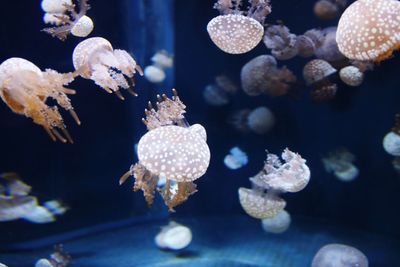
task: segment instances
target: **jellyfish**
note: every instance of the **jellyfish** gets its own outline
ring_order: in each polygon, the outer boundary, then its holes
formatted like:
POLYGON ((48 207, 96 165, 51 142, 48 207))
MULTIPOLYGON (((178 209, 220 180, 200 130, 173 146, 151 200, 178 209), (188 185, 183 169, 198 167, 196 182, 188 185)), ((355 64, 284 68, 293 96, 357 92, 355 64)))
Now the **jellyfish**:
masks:
POLYGON ((400 2, 395 0, 359 0, 351 4, 344 12, 339 21, 336 39, 338 44, 339 49, 347 58, 365 61, 370 61, 379 62, 390 57, 394 51, 400 47, 400 22, 398 14, 400 13, 400 2))
POLYGON ((43 0, 41 6, 45 14, 43 19, 46 24, 52 24, 57 26, 43 29, 43 31, 53 36, 58 38, 63 41, 67 38, 70 33, 77 37, 87 37, 92 31, 94 27, 93 21, 90 17, 86 16, 86 14, 90 7, 87 0, 79 0, 79 13, 75 10, 75 6, 71 0, 43 0))
POLYGON ((225 156, 224 161, 225 166, 229 168, 230 169, 235 170, 247 165, 248 161, 248 157, 247 154, 238 147, 234 147, 229 151, 230 153, 229 154, 225 156))
POLYGON ((395 120, 395 124, 391 131, 384 136, 383 141, 383 146, 385 151, 389 154, 393 156, 400 156, 400 114, 396 114, 395 120))
POLYGON ((168 53, 166 50, 160 50, 156 54, 155 53, 151 59, 154 65, 160 68, 165 70, 166 69, 172 68, 174 63, 174 59, 173 55, 168 53))
POLYGON ((326 61, 321 59, 314 59, 309 62, 304 66, 303 71, 303 77, 307 85, 312 87, 313 89, 311 93, 312 98, 317 102, 329 100, 333 98, 336 94, 337 90, 337 85, 329 81, 329 77, 336 73, 338 71, 333 67, 326 61))
POLYGON ((323 20, 331 20, 339 16, 339 8, 335 1, 333 0, 319 0, 315 3, 314 8, 314 14, 319 18, 323 20))
POLYGON ((275 117, 272 111, 268 107, 262 106, 253 110, 245 109, 235 112, 229 122, 239 131, 246 132, 250 131, 260 135, 268 133, 272 129, 275 124, 275 117))
POLYGON ((355 156, 346 149, 342 148, 331 152, 325 157, 322 159, 325 169, 328 173, 333 173, 340 181, 347 182, 353 181, 357 178, 359 174, 359 170, 353 163, 355 160, 355 156))
POLYGON ((137 71, 143 77, 143 73, 140 67, 127 51, 118 49, 113 49, 112 45, 106 39, 99 37, 93 37, 80 42, 75 48, 73 52, 73 64, 77 73, 83 78, 92 80, 103 89, 109 93, 114 92, 120 99, 124 99, 120 91, 120 88, 124 88, 133 95, 138 95, 130 88, 135 85, 133 78, 137 71))
POLYGON ((13 112, 31 118, 33 122, 43 127, 53 141, 59 140, 63 142, 68 142, 73 143, 72 139, 66 128, 62 117, 57 106, 50 106, 45 102, 49 99, 54 99, 59 106, 68 111, 75 120, 78 125, 80 125, 80 121, 72 106, 71 101, 66 94, 75 94, 75 91, 64 87, 74 80, 75 74, 71 73, 62 74, 50 69, 46 69, 43 73, 39 68, 29 61, 21 58, 9 58, 0 65, 0 96, 13 112), (62 130, 64 137, 58 130, 62 130))
POLYGON ((166 77, 165 71, 162 69, 158 67, 153 65, 148 65, 144 70, 144 76, 149 82, 154 83, 160 83, 164 81, 166 77))
POLYGON ((314 55, 316 49, 316 45, 313 40, 309 36, 305 35, 298 35, 296 39, 297 54, 300 56, 305 58, 310 57, 313 55, 314 55))
POLYGON ((35 267, 65 267, 69 266, 71 261, 71 257, 68 253, 64 251, 63 246, 60 244, 54 246, 54 252, 50 255, 49 259, 43 258, 37 261, 35 265, 35 267))
POLYGON ((124 183, 131 175, 135 177, 134 191, 142 190, 149 206, 153 204, 155 190, 160 177, 165 177, 166 181, 165 186, 159 191, 170 211, 174 211, 174 207, 186 201, 190 195, 196 193, 196 186, 193 182, 205 174, 209 165, 210 159, 210 151, 206 142, 207 136, 204 127, 199 124, 195 124, 189 127, 184 115, 186 106, 182 103, 177 94, 176 90, 173 90, 174 96, 170 99, 166 95, 158 96, 157 110, 149 102, 149 107, 146 111, 146 117, 143 121, 149 131, 140 140, 138 146, 138 154, 139 162, 131 166, 130 170, 120 178, 120 184, 124 183))
POLYGON ((297 38, 295 34, 290 33, 289 29, 283 25, 271 25, 266 28, 265 34, 263 38, 264 43, 268 49, 271 49, 271 53, 276 59, 281 60, 286 60, 290 59, 294 57, 298 54, 297 38))
POLYGON ((156 53, 151 59, 153 63, 153 65, 151 65, 147 66, 144 70, 144 75, 147 80, 153 83, 160 83, 164 81, 166 77, 166 75, 165 70, 172 67, 173 65, 173 56, 164 50, 161 50, 156 53))
POLYGON ((228 76, 224 75, 220 75, 216 77, 215 78, 215 82, 214 84, 210 84, 206 86, 203 92, 203 97, 207 104, 214 106, 222 106, 228 104, 230 99, 229 100, 229 95, 233 95, 238 91, 238 87, 228 76))
POLYGON ((263 26, 265 18, 272 11, 268 0, 249 0, 249 9, 245 11, 241 10, 242 0, 238 0, 234 1, 230 0, 218 0, 214 7, 219 11, 221 15, 214 18, 207 24, 207 30, 211 39, 215 45, 223 51, 230 54, 242 54, 251 50, 259 44, 262 39, 264 32, 264 28, 263 26))
POLYGON ((346 84, 353 87, 356 87, 361 85, 364 79, 364 73, 358 68, 354 66, 347 66, 343 68, 339 71, 339 73, 340 79, 346 84))
POLYGON ((0 267, 6 267, 8 266, 2 263, 0 263, 0 267))
POLYGON ((366 256, 359 250, 353 247, 347 245, 339 244, 329 244, 324 246, 317 252, 312 261, 311 267, 329 267, 333 266, 338 267, 351 267, 355 266, 360 267, 368 267, 368 260, 366 256))
POLYGON ((241 74, 241 79, 242 87, 245 93, 251 96, 255 96, 265 94, 272 96, 280 96, 287 93, 292 83, 296 82, 296 76, 288 69, 286 67, 278 68, 276 59, 269 55, 261 55, 251 60, 242 67, 241 74))
POLYGON ((274 217, 270 218, 266 218, 261 220, 262 228, 263 228, 265 232, 276 234, 279 234, 284 232, 287 231, 290 226, 291 222, 291 217, 289 213, 285 210, 284 209, 279 212, 274 217))
POLYGON ((322 37, 322 38, 320 42, 315 51, 315 56, 320 59, 327 61, 333 64, 338 64, 346 60, 346 57, 340 52, 337 44, 336 37, 337 28, 335 27, 329 27, 327 28, 326 28, 321 31, 322 37))
POLYGON ((162 227, 161 231, 156 235, 155 240, 156 245, 161 249, 176 250, 180 250, 185 248, 191 243, 192 239, 192 233, 190 228, 172 221, 167 225, 162 227))

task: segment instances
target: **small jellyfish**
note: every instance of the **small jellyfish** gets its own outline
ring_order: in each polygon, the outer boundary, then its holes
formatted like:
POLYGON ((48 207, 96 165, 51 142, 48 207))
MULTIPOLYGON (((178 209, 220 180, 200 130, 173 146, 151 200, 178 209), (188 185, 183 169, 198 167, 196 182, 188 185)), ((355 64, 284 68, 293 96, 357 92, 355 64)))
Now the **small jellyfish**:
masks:
POLYGON ((383 146, 385 151, 389 154, 393 156, 400 156, 400 114, 396 114, 395 121, 395 125, 389 133, 387 133, 383 139, 383 146))
POLYGON ((319 44, 316 49, 315 54, 316 57, 323 60, 327 61, 333 64, 338 64, 346 60, 346 58, 339 50, 336 40, 336 36, 337 28, 335 27, 329 27, 327 28, 326 28, 321 31, 322 35, 322 39, 321 39, 319 44))
POLYGON ((248 157, 247 154, 238 147, 234 147, 229 151, 230 153, 229 154, 225 156, 224 161, 225 166, 229 168, 230 169, 235 170, 247 165, 248 161, 248 157))
POLYGON ((224 75, 218 75, 220 76, 215 77, 215 82, 214 84, 210 84, 206 86, 203 92, 203 97, 207 104, 214 106, 222 106, 228 104, 230 99, 229 100, 229 95, 231 95, 235 94, 238 90, 238 86, 228 77, 224 75))
POLYGON ((324 82, 313 87, 312 91, 311 92, 311 99, 318 103, 328 101, 334 98, 336 95, 338 88, 337 84, 332 83, 328 82, 324 82))
POLYGON ((317 252, 312 261, 311 267, 355 267, 353 266, 362 267, 368 267, 368 260, 366 256, 359 250, 353 247, 341 244, 329 244, 324 246, 317 252))
POLYGON ((83 78, 92 80, 103 89, 109 93, 115 92, 118 97, 123 100, 124 98, 120 92, 120 88, 124 88, 133 95, 138 95, 131 89, 135 85, 133 78, 137 71, 140 75, 144 75, 140 67, 127 51, 118 49, 113 49, 112 45, 106 39, 99 37, 93 37, 80 42, 75 48, 73 52, 73 64, 77 73, 83 78))
POLYGON ((316 49, 316 45, 312 39, 309 36, 305 35, 298 35, 296 39, 296 45, 298 53, 297 53, 300 57, 304 57, 305 58, 310 57, 313 55, 314 55, 316 49))
POLYGON ((379 62, 390 57, 394 51, 400 47, 400 21, 397 16, 400 12, 400 2, 395 0, 359 0, 352 3, 344 12, 339 20, 336 38, 339 49, 347 58, 365 61, 370 61, 379 62))
POLYGON ((260 135, 268 133, 272 129, 275 124, 275 117, 272 111, 266 107, 262 106, 251 110, 245 109, 235 112, 229 122, 239 131, 246 132, 250 131, 260 135))
POLYGON ((394 169, 397 173, 398 174, 400 174, 400 157, 395 157, 392 161, 392 165, 394 169))
POLYGON ((283 232, 287 231, 290 226, 291 222, 291 217, 289 213, 285 210, 281 210, 280 212, 273 217, 272 218, 268 218, 262 219, 261 223, 263 228, 265 232, 277 234, 283 233, 283 232))
POLYGON ((272 96, 280 96, 286 94, 293 83, 296 82, 296 76, 288 69, 286 67, 278 68, 276 59, 269 55, 261 55, 251 60, 242 67, 241 74, 241 79, 242 87, 245 93, 251 96, 255 96, 265 94, 272 96))
POLYGON ((291 34, 289 30, 286 26, 282 25, 271 25, 266 28, 265 33, 263 39, 264 43, 268 49, 271 49, 271 53, 276 59, 281 60, 287 60, 295 57, 298 53, 297 38, 295 34, 291 34))
POLYGON ((68 253, 64 251, 63 246, 60 244, 54 246, 54 252, 50 255, 49 259, 44 259, 46 258, 41 259, 36 262, 35 267, 66 267, 70 265, 71 261, 71 257, 68 253))
POLYGON ((319 0, 315 3, 314 8, 314 14, 319 18, 323 20, 330 20, 334 19, 339 16, 339 12, 340 10, 338 6, 334 0, 319 0))
POLYGON ((309 86, 314 84, 325 80, 330 76, 337 72, 337 70, 333 67, 327 61, 320 59, 314 59, 309 62, 304 66, 303 71, 303 77, 306 82, 307 85, 309 86))
POLYGON ((33 122, 43 127, 54 142, 58 139, 64 143, 68 141, 73 144, 72 139, 67 130, 62 117, 57 106, 50 106, 45 103, 49 99, 54 99, 60 107, 68 111, 79 125, 80 121, 72 106, 67 94, 75 94, 75 91, 64 87, 74 80, 75 74, 71 73, 61 74, 48 68, 44 73, 39 68, 29 61, 21 58, 9 58, 0 65, 0 96, 13 112, 31 118, 33 122), (63 137, 56 129, 61 129, 64 135, 63 137))
POLYGON ((326 157, 322 158, 322 161, 327 172, 330 173, 332 172, 340 181, 347 182, 353 181, 357 178, 359 174, 359 170, 353 163, 355 160, 355 156, 346 149, 342 148, 343 149, 338 149, 329 153, 326 157))
POLYGON ((173 65, 173 56, 169 54, 164 50, 161 50, 156 53, 151 59, 153 63, 153 65, 151 65, 147 66, 144 70, 144 75, 147 80, 153 83, 160 83, 164 81, 166 77, 166 75, 165 70, 172 67, 173 65))
POLYGON ((213 43, 223 51, 232 54, 240 54, 248 52, 258 45, 262 39, 264 32, 263 24, 266 16, 272 11, 268 0, 249 0, 249 9, 245 11, 240 10, 242 4, 242 0, 233 1, 231 0, 218 0, 214 7, 219 11, 221 15, 214 18, 207 24, 207 30, 213 43))
POLYGON ((71 0, 43 0, 41 6, 44 12, 46 12, 43 19, 46 24, 52 24, 57 26, 43 29, 43 31, 53 36, 58 38, 63 41, 67 38, 70 33, 77 37, 85 37, 89 35, 92 31, 94 27, 93 21, 90 17, 86 16, 86 14, 90 7, 87 0, 79 0, 79 13, 75 10, 75 6, 71 0))
POLYGON ((159 191, 170 211, 174 211, 174 207, 186 201, 190 195, 196 193, 196 186, 193 182, 205 174, 210 162, 210 151, 206 142, 207 136, 205 129, 200 124, 196 124, 189 127, 184 115, 186 106, 180 100, 175 89, 173 91, 174 95, 171 100, 166 95, 158 96, 157 109, 156 111, 149 102, 149 109, 146 109, 146 117, 143 121, 149 131, 140 140, 138 146, 138 156, 139 162, 131 167, 120 179, 120 184, 124 183, 131 175, 135 177, 134 191, 142 190, 149 206, 153 203, 155 191, 160 177, 166 178, 165 186, 159 191))
POLYGON ((166 77, 165 71, 162 69, 158 67, 153 65, 148 65, 144 70, 144 76, 149 82, 154 83, 160 83, 164 81, 166 77))
POLYGON ((364 79, 364 74, 358 67, 352 66, 349 66, 342 68, 339 72, 340 79, 346 84, 353 87, 356 87, 361 85, 364 79))
POLYGON ((185 248, 191 243, 192 239, 192 233, 190 228, 172 221, 167 225, 162 228, 160 232, 156 235, 155 240, 156 245, 161 249, 176 250, 180 250, 185 248))
POLYGON ((174 59, 173 55, 169 54, 166 50, 160 50, 156 54, 155 53, 151 59, 154 65, 160 68, 166 70, 164 69, 172 68, 174 63, 174 59))

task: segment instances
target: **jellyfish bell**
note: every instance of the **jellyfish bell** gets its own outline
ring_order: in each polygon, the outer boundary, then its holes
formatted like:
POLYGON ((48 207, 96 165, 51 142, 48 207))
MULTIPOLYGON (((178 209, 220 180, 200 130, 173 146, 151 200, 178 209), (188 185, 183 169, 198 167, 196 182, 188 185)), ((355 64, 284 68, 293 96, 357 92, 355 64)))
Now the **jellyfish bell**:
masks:
POLYGON ((361 85, 364 79, 364 75, 363 72, 360 71, 360 69, 354 66, 349 66, 342 68, 339 72, 340 79, 346 84, 353 87, 356 87, 361 85))
POLYGON ((120 87, 128 90, 131 94, 136 95, 131 88, 134 84, 133 78, 137 71, 140 75, 144 75, 140 67, 132 57, 126 51, 113 48, 110 42, 103 38, 99 37, 92 37, 80 42, 75 48, 73 54, 73 64, 77 73, 84 78, 93 80, 99 86, 109 93, 115 92, 120 99, 125 99, 120 92, 120 87))
POLYGON ((315 44, 311 38, 305 35, 298 35, 296 39, 296 45, 298 53, 299 56, 304 57, 308 57, 313 56, 316 48, 315 44))
POLYGON ((94 24, 91 18, 85 15, 80 18, 77 21, 73 26, 71 29, 71 34, 77 37, 86 37, 93 31, 94 25, 94 24))
POLYGON ((385 135, 383 139, 383 146, 385 151, 389 154, 393 156, 400 156, 400 135, 396 132, 391 131, 385 135))
POLYGON ((161 228, 161 230, 156 236, 154 240, 156 244, 160 249, 179 250, 186 248, 190 244, 192 240, 192 233, 190 228, 175 222, 171 222, 167 225, 161 228))
POLYGON ((298 47, 296 44, 296 34, 291 34, 289 30, 286 26, 282 25, 272 25, 267 28, 264 35, 263 39, 264 43, 267 47, 267 48, 271 49, 271 53, 276 59, 281 60, 286 60, 290 59, 294 57, 298 54, 298 47))
POLYGON ((0 263, 0 267, 6 267, 8 266, 2 263, 0 263))
POLYGON ((290 226, 291 222, 291 217, 289 213, 285 210, 284 209, 274 216, 274 217, 270 218, 266 218, 261 220, 262 227, 264 231, 268 233, 279 234, 284 232, 288 230, 290 226))
POLYGON ((271 110, 266 107, 262 106, 251 111, 248 116, 247 121, 249 129, 258 134, 264 134, 270 131, 273 127, 275 123, 275 117, 271 110))
POLYGON ((367 257, 359 250, 353 247, 341 244, 329 244, 324 246, 317 252, 312 261, 311 267, 329 267, 333 266, 338 267, 350 267, 354 266, 361 267, 368 267, 369 265, 367 257))
POLYGON ((151 60, 154 64, 156 66, 162 69, 172 68, 174 61, 173 55, 170 55, 167 51, 163 50, 162 50, 160 51, 159 51, 155 54, 153 56, 151 59, 151 60))
POLYGON ((333 74, 337 72, 337 70, 330 64, 327 61, 319 59, 315 59, 310 61, 304 66, 303 71, 303 77, 306 82, 307 85, 311 85, 324 80, 326 79, 333 74))
POLYGON ((68 5, 72 5, 72 1, 70 0, 42 0, 41 5, 42 10, 48 13, 59 14, 60 14, 66 11, 68 5))
POLYGON ((319 44, 316 49, 315 52, 315 56, 320 59, 330 62, 332 64, 338 64, 342 62, 342 61, 346 61, 346 58, 340 51, 337 44, 336 37, 337 27, 330 27, 326 28, 321 31, 322 37, 319 44))
POLYGON ((347 58, 365 61, 370 61, 379 62, 390 57, 394 51, 400 47, 400 22, 398 14, 400 13, 400 2, 395 0, 359 0, 352 3, 343 13, 339 21, 336 39, 338 44, 339 49, 347 58))
POLYGON ((335 1, 331 0, 320 0, 315 3, 314 8, 314 14, 319 18, 323 20, 331 20, 336 18, 339 14, 339 8, 335 1))
POLYGON ((164 81, 166 77, 165 71, 157 66, 149 65, 144 70, 144 76, 149 82, 154 83, 160 83, 164 81))

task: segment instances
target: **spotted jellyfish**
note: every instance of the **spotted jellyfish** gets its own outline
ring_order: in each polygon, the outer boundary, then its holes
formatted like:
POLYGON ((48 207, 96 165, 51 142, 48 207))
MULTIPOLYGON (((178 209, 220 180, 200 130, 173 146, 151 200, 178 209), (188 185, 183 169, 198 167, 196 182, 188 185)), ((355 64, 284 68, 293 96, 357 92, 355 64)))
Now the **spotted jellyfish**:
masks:
POLYGON ((192 239, 192 233, 190 228, 172 221, 167 225, 162 227, 161 231, 157 234, 154 241, 157 246, 161 249, 176 250, 180 250, 185 248, 191 243, 192 239))
POLYGON ((395 124, 391 131, 386 134, 383 139, 383 147, 385 151, 389 154, 393 156, 399 157, 400 155, 400 114, 396 114, 395 120, 395 124))
POLYGON ((351 267, 355 266, 360 267, 368 267, 369 265, 367 257, 359 250, 353 247, 347 245, 339 244, 329 244, 324 246, 317 252, 312 261, 311 267, 329 267, 333 266, 338 267, 351 267))
POLYGON ((289 229, 291 222, 291 217, 289 213, 285 210, 284 209, 274 216, 274 217, 270 218, 266 218, 261 220, 261 224, 264 231, 268 233, 278 234, 283 233, 289 229))

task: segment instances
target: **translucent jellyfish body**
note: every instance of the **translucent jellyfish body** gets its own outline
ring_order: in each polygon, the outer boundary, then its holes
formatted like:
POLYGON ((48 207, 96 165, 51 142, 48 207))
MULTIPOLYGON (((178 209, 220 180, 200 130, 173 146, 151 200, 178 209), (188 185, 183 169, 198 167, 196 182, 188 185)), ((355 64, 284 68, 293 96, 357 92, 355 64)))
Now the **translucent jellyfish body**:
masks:
POLYGON ((354 180, 358 177, 359 173, 359 169, 355 166, 353 162, 355 161, 355 156, 346 149, 342 148, 329 153, 328 156, 324 157, 322 160, 326 171, 330 173, 332 172, 338 179, 344 182, 349 182, 354 180))
POLYGON ((233 114, 230 122, 232 123, 234 127, 240 131, 245 132, 250 131, 260 135, 268 133, 272 129, 275 124, 275 116, 271 110, 267 107, 261 106, 253 110, 243 109, 245 110, 240 110, 233 114))
POLYGON ((273 217, 272 218, 268 218, 262 219, 261 223, 263 228, 265 232, 277 234, 283 233, 283 232, 287 231, 290 226, 291 222, 291 217, 289 213, 285 210, 281 210, 280 212, 273 217))
POLYGON ((347 58, 365 61, 373 61, 378 62, 388 58, 392 55, 393 51, 397 50, 400 46, 400 22, 398 14, 400 13, 400 2, 395 0, 359 0, 351 4, 343 13, 339 21, 336 39, 338 44, 339 49, 347 58))
POLYGON ((189 196, 196 192, 196 185, 192 182, 201 177, 206 171, 208 167, 210 159, 210 152, 206 141, 207 137, 205 129, 201 125, 196 124, 189 127, 183 115, 186 107, 180 100, 174 89, 174 95, 171 100, 165 96, 158 96, 157 109, 156 111, 149 102, 149 109, 146 110, 146 119, 142 119, 149 131, 140 140, 138 146, 138 154, 139 162, 131 167, 129 171, 120 178, 120 185, 131 176, 135 177, 134 191, 143 190, 147 202, 150 206, 154 199, 154 194, 161 177, 166 179, 165 185, 159 191, 170 211, 174 211, 174 207, 186 201, 189 196))
POLYGON ((210 84, 206 86, 203 92, 203 97, 207 104, 214 106, 221 106, 225 105, 229 103, 229 96, 234 94, 238 91, 238 87, 230 78, 225 75, 220 75, 216 77, 215 78, 215 82, 214 84, 210 84))
POLYGON ((356 87, 361 85, 364 79, 364 75, 363 72, 360 71, 360 69, 354 66, 349 66, 342 68, 339 72, 340 79, 346 84, 350 86, 356 87))
POLYGON ((29 61, 21 58, 11 58, 0 64, 0 96, 13 112, 23 115, 32 119, 36 124, 41 125, 53 140, 59 139, 63 142, 73 142, 67 130, 57 106, 47 106, 46 101, 51 98, 55 100, 59 106, 70 112, 77 124, 81 123, 73 108, 67 94, 75 94, 76 91, 63 87, 73 81, 74 77, 73 73, 61 74, 53 70, 48 69, 43 73, 39 68, 29 61), (63 130, 64 137, 59 133, 57 129, 63 130))
POLYGON ((217 47, 219 47, 224 52, 232 54, 240 54, 248 52, 258 45, 258 44, 262 39, 264 33, 264 29, 263 25, 265 18, 271 11, 270 5, 268 0, 253 1, 249 1, 251 7, 246 11, 240 11, 241 1, 218 0, 214 7, 220 11, 221 15, 214 18, 207 24, 207 30, 211 39, 217 47))
POLYGON ((8 266, 2 263, 0 263, 0 267, 6 267, 8 266))
POLYGON ((389 154, 397 157, 400 156, 400 114, 396 114, 395 119, 395 124, 391 131, 384 136, 383 141, 383 146, 386 152, 389 154))
POLYGON ((43 259, 38 260, 35 265, 35 267, 66 267, 70 265, 71 260, 71 256, 63 250, 63 246, 61 244, 59 245, 54 246, 54 251, 50 256, 48 259, 43 258, 43 259))
POLYGON ((286 60, 290 59, 294 57, 298 54, 297 38, 295 34, 291 34, 289 30, 286 26, 282 25, 271 25, 266 29, 265 34, 263 38, 264 43, 267 47, 267 48, 271 49, 271 53, 276 59, 281 60, 286 60))
POLYGON ((277 67, 277 63, 275 58, 269 55, 261 55, 251 60, 242 67, 241 74, 241 79, 242 87, 245 93, 251 96, 255 96, 265 94, 272 96, 279 96, 287 93, 292 83, 296 82, 296 78, 292 72, 285 67, 279 68, 277 67))
POLYGON ((351 267, 355 266, 360 267, 368 267, 368 260, 366 256, 359 250, 353 247, 345 245, 339 244, 329 244, 322 247, 317 253, 314 257, 312 261, 311 267, 329 267, 333 266, 338 267, 351 267))
POLYGON ((85 37, 89 35, 92 31, 94 27, 93 22, 90 17, 86 16, 86 11, 90 8, 88 4, 88 0, 83 0, 79 1, 79 12, 75 11, 75 6, 71 0, 43 0, 41 6, 45 14, 42 20, 47 24, 52 24, 57 26, 55 27, 45 28, 43 31, 53 36, 58 38, 63 41, 67 38, 70 33, 77 37, 85 37))
POLYGON ((229 154, 225 156, 224 161, 225 166, 229 168, 230 169, 235 170, 247 165, 248 161, 248 157, 247 154, 238 147, 234 147, 231 149, 229 154))
POLYGON ((160 83, 164 81, 166 77, 166 75, 165 70, 172 67, 173 65, 173 56, 169 54, 164 50, 161 50, 156 53, 150 60, 154 63, 151 65, 147 66, 144 70, 144 75, 147 80, 153 83, 160 83))
POLYGON ((330 20, 336 18, 339 14, 339 8, 335 1, 333 0, 319 0, 315 3, 314 8, 314 14, 319 18, 325 20, 330 20))
POLYGON ((320 59, 327 61, 333 64, 338 64, 345 60, 346 59, 344 55, 340 52, 337 44, 336 37, 337 28, 335 27, 330 27, 323 29, 321 32, 322 35, 319 43, 315 51, 315 56, 320 59))
POLYGON ((99 86, 109 93, 115 92, 119 98, 124 99, 119 89, 122 88, 128 90, 131 94, 136 95, 132 88, 134 84, 133 78, 137 71, 140 75, 144 75, 140 67, 127 51, 118 49, 113 49, 112 45, 106 39, 99 37, 93 37, 80 42, 75 48, 73 54, 73 64, 77 72, 84 78, 93 80, 99 86))
POLYGON ((192 233, 190 228, 175 222, 170 222, 169 224, 163 227, 160 232, 156 235, 155 240, 156 245, 161 249, 178 250, 184 249, 186 247, 191 243, 192 239, 192 233))

